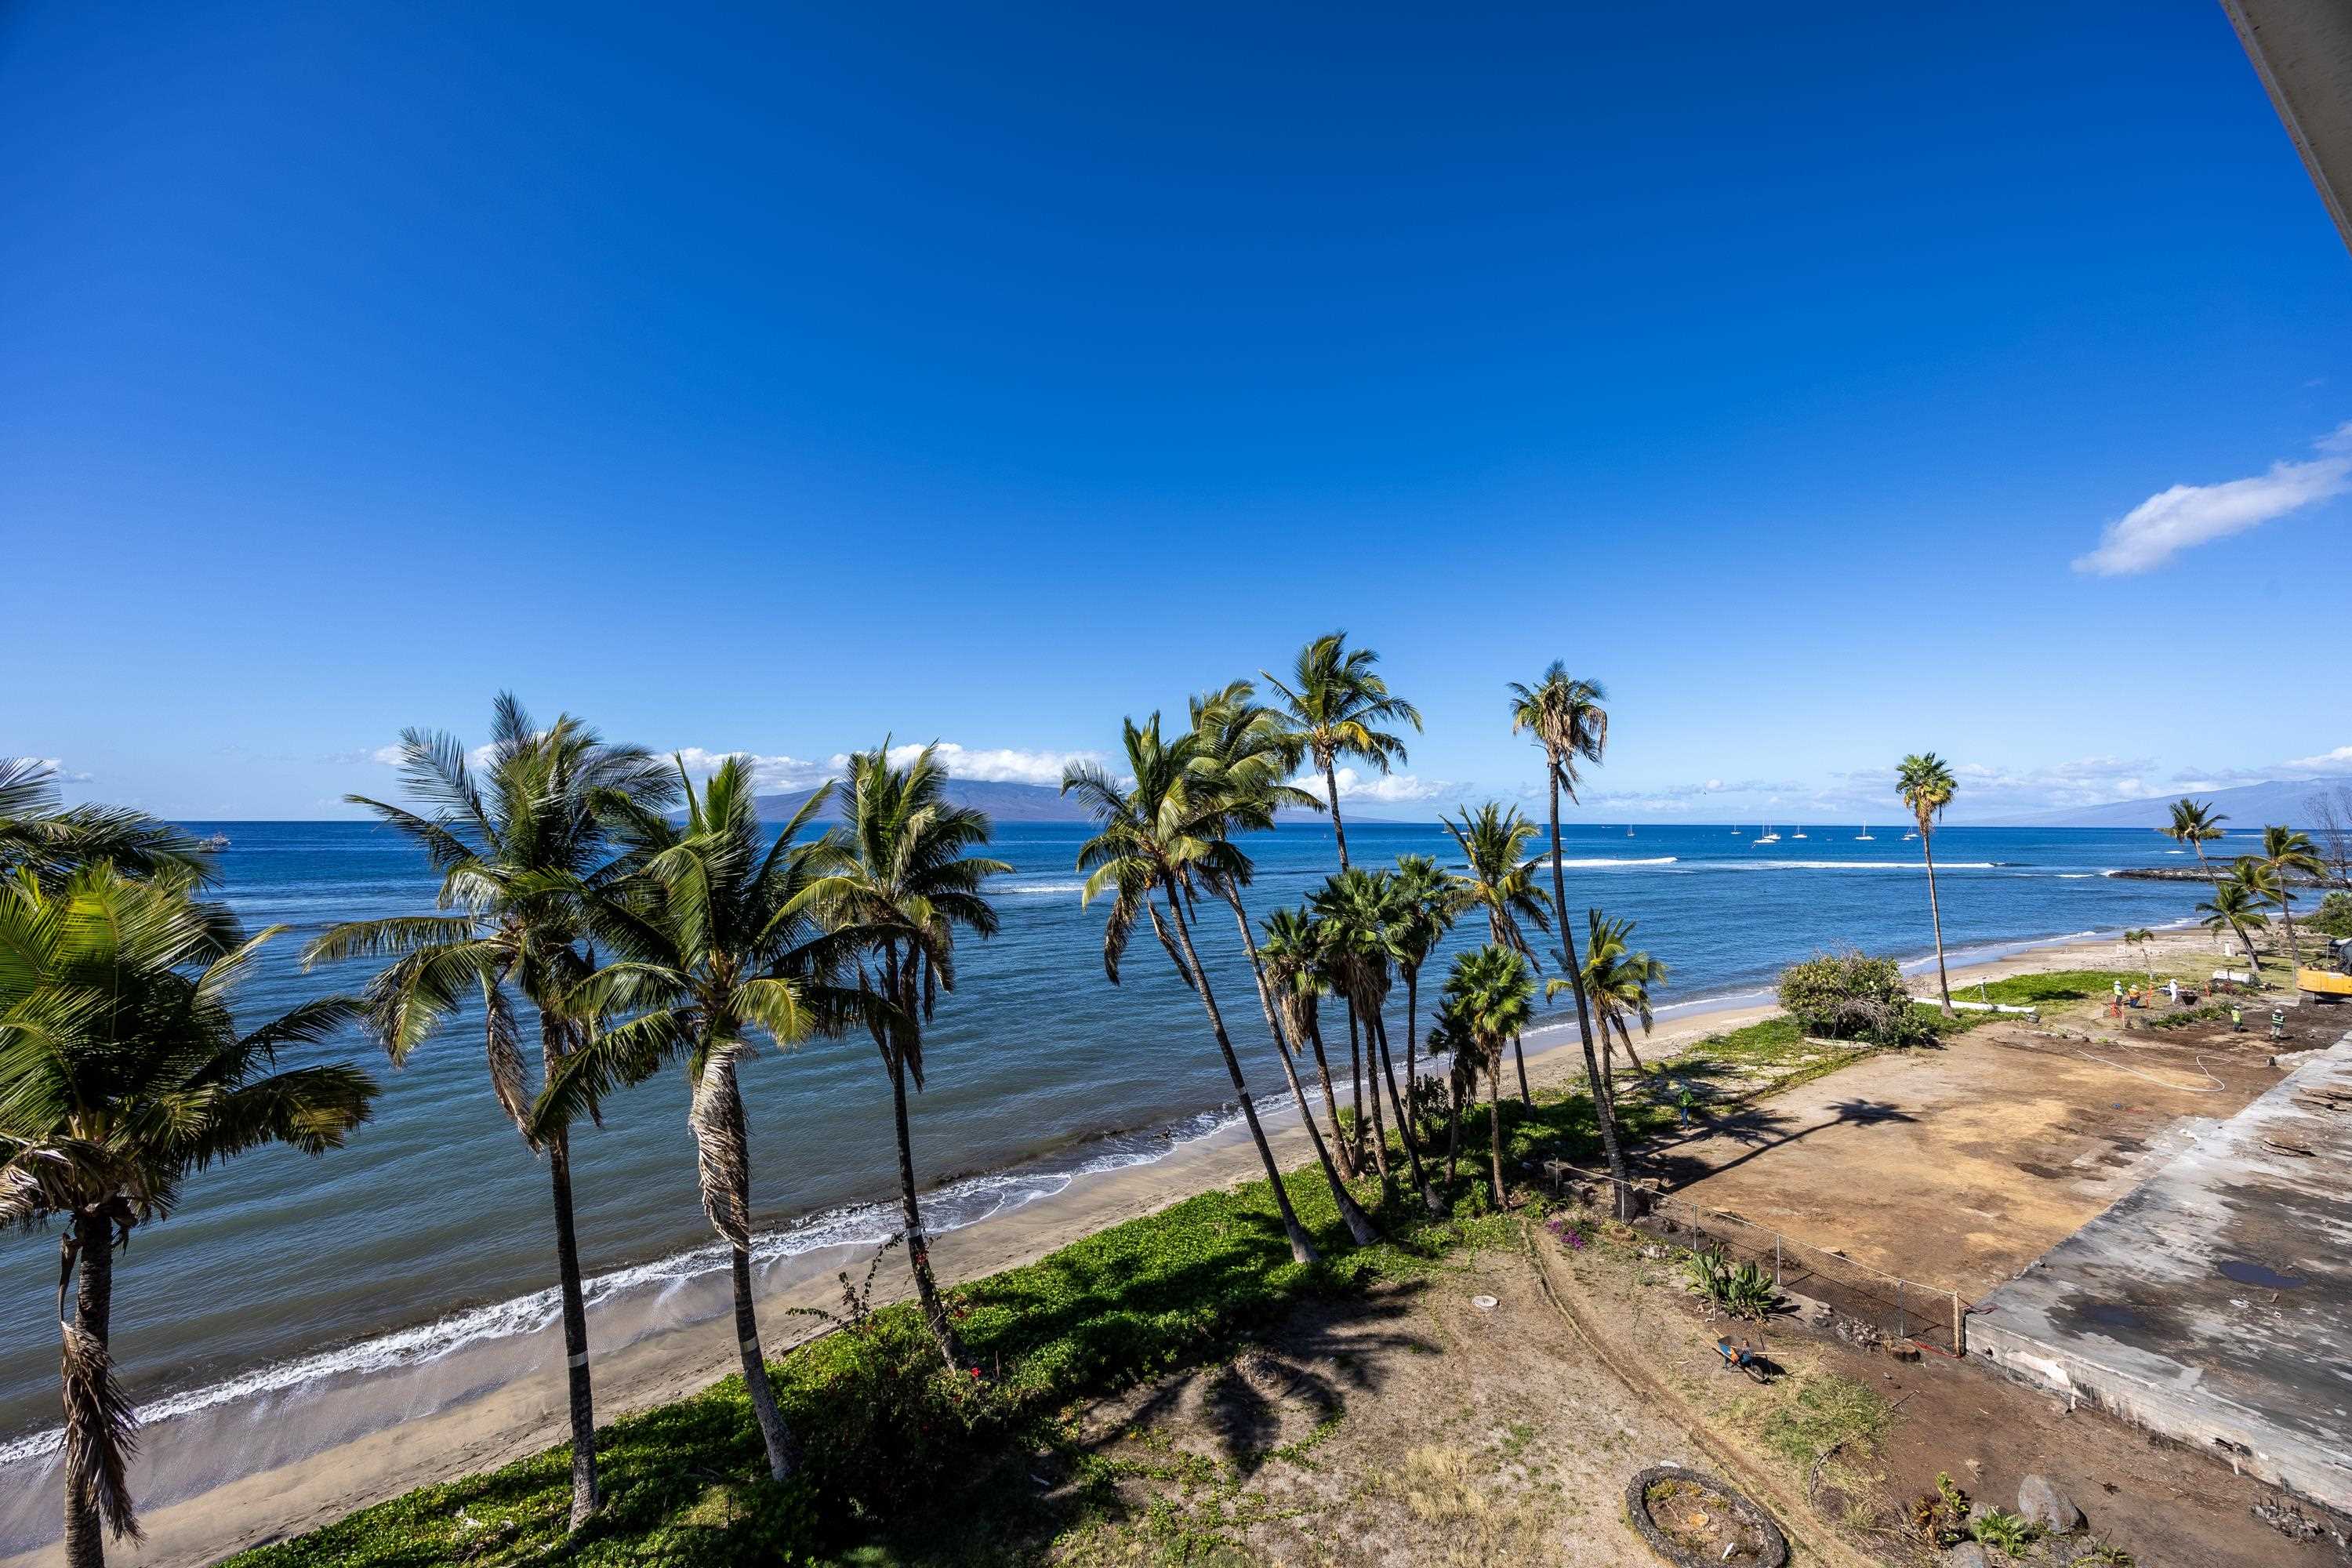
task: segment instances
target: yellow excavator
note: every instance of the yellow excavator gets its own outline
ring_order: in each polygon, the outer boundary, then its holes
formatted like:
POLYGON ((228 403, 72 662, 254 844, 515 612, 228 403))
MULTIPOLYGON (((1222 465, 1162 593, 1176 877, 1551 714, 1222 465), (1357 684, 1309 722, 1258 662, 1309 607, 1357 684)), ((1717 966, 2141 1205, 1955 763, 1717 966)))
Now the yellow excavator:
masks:
POLYGON ((2299 966, 2296 972, 2297 989, 2318 1002, 2335 1002, 2352 999, 2352 938, 2334 939, 2327 943, 2325 967, 2299 966))

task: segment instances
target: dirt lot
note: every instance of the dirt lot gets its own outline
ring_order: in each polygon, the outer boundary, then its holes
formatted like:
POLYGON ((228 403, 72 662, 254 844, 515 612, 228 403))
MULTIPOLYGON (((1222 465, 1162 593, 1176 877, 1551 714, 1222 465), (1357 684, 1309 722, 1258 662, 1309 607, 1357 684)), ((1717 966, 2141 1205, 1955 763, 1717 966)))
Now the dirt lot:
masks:
POLYGON ((2083 1009, 2034 1025, 2002 1023, 1976 1029, 1940 1047, 1871 1058, 1720 1119, 1712 1128, 1652 1148, 1652 1167, 1670 1189, 1697 1206, 1737 1215, 1909 1279, 1959 1291, 1969 1301, 2014 1274, 2130 1189, 2148 1159, 2161 1156, 2189 1119, 2226 1119, 2280 1079, 2270 1054, 2320 1042, 2320 1035, 2275 1047, 2261 1033, 2231 1034, 2226 1025, 2118 1031, 2110 1020, 2083 1009))
POLYGON ((1094 1521, 1062 1535, 1051 1560, 1070 1564, 1503 1565, 1557 1563, 1628 1568, 1654 1562, 1620 1511, 1622 1484, 1639 1468, 1672 1459, 1726 1476, 1765 1506, 1792 1535, 1798 1561, 1840 1568, 1935 1562, 1902 1527, 1910 1503, 1944 1472, 1982 1503, 2013 1509, 2022 1477, 2039 1472, 2075 1498, 2095 1539, 2127 1549, 2145 1568, 2319 1568, 2342 1562, 2331 1544, 2292 1542, 2249 1515, 2273 1494, 2201 1454, 2188 1453, 1966 1364, 1904 1362, 1776 1323, 1761 1331, 1777 1375, 1762 1388, 1724 1371, 1712 1345, 1726 1325, 1705 1320, 1670 1264, 1590 1231, 1591 1244, 1572 1251, 1545 1238, 1540 1267, 1516 1251, 1488 1252, 1427 1281, 1305 1311, 1230 1363, 1144 1386, 1084 1413, 1093 1495, 1080 1502, 1081 1477, 1066 1477, 1058 1509, 1094 1521))
POLYGON ((1312 1308, 1234 1362, 1137 1390, 1088 1410, 1082 1424, 1092 1452, 1114 1475, 1099 1522, 1064 1537, 1055 1560, 1073 1563, 1151 1563, 1407 1565, 1562 1563, 1619 1568, 1654 1561, 1620 1513, 1619 1493, 1635 1470, 1667 1459, 1696 1460, 1688 1438, 1598 1363, 1544 1296, 1533 1268, 1517 1250, 1485 1253, 1427 1281, 1381 1291, 1368 1302, 1312 1308))
POLYGON ((1911 1363, 1780 1325, 1760 1331, 1778 1376, 1763 1389, 1725 1372, 1712 1344, 1727 1325, 1706 1321, 1666 1267, 1626 1247, 1595 1245, 1574 1254, 1551 1247, 1545 1262, 1559 1292, 1596 1348, 1635 1379, 1654 1379, 1664 1397, 1653 1405, 1735 1445, 1761 1485, 1780 1489, 1783 1518, 1810 1508, 1876 1560, 1898 1564, 1934 1561, 1902 1527, 1911 1500, 1933 1489, 1941 1471, 1983 1504, 2015 1510, 2020 1481, 2038 1472, 2068 1492, 2083 1511, 2091 1536, 2127 1550, 2144 1568, 2317 1568, 2344 1562, 2331 1542, 2294 1542, 2252 1517, 2252 1507, 2277 1501, 2274 1493, 2202 1453, 2188 1452, 2087 1410, 2068 1414, 2063 1403, 1973 1365, 1930 1358, 1911 1363))

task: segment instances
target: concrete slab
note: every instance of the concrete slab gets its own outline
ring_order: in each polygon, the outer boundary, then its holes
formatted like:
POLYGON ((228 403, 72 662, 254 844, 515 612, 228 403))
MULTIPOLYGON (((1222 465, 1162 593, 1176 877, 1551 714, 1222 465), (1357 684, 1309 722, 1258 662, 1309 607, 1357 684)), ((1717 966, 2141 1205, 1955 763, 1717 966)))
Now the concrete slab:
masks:
POLYGON ((2229 1459, 2242 1469, 2341 1510, 2352 1508, 2352 1033, 2226 1120, 2200 1131, 2192 1144, 1982 1302, 1969 1324, 1969 1350, 2017 1375, 2229 1459))

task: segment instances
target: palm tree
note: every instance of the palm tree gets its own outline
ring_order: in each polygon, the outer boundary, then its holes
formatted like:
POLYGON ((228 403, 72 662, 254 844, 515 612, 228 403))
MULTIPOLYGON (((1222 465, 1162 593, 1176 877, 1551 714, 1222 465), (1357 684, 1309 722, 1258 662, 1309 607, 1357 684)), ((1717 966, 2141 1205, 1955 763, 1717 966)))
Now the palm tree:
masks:
POLYGON ((1221 816, 1215 828, 1219 842, 1202 861, 1202 882, 1231 908, 1256 984, 1263 1014, 1306 1131, 1340 1215, 1359 1246, 1377 1239, 1377 1229, 1348 1190, 1317 1125, 1293 1062, 1294 1039, 1286 1036, 1282 1014, 1297 1005, 1295 994, 1278 1007, 1274 984, 1256 943, 1241 893, 1254 877, 1254 863, 1232 840, 1233 833, 1272 830, 1277 810, 1285 805, 1315 805, 1313 796, 1284 782, 1297 763, 1297 744, 1272 710, 1256 702, 1251 683, 1239 679, 1192 701, 1192 733, 1204 765, 1203 793, 1213 792, 1221 816))
MULTIPOLYGON (((1455 876, 1456 897, 1465 906, 1485 910, 1493 942, 1517 951, 1534 962, 1534 952, 1520 926, 1522 921, 1547 933, 1551 930, 1548 910, 1534 889, 1535 858, 1522 857, 1538 829, 1516 809, 1490 801, 1473 813, 1465 805, 1461 823, 1440 817, 1465 858, 1465 871, 1455 876)), ((1513 1047, 1523 1103, 1531 1103, 1518 1037, 1514 1036, 1513 1047)))
POLYGON ((2253 861, 2241 860, 2238 876, 2217 882, 2212 899, 2195 907, 2208 917, 2200 923, 2216 932, 2225 929, 2236 936, 2246 952, 2252 974, 2259 981, 2263 972, 2260 959, 2247 926, 2265 921, 2261 910, 2267 892, 2264 883, 2266 876, 2253 861))
POLYGON ((201 845, 176 827, 131 808, 91 805, 63 806, 55 768, 38 758, 0 758, 0 877, 13 878, 26 871, 54 889, 83 866, 103 861, 133 879, 174 874, 200 887, 213 879, 212 858, 201 845))
MULTIPOLYGON (((1646 952, 1632 950, 1629 942, 1637 922, 1612 918, 1596 909, 1588 910, 1588 938, 1584 965, 1585 988, 1600 1018, 1604 1045, 1603 1077, 1613 1083, 1613 1043, 1608 1043, 1612 1028, 1623 1044, 1637 1071, 1648 1072, 1636 1052, 1627 1022, 1629 1016, 1641 1022, 1645 1036, 1652 1032, 1654 1017, 1650 987, 1664 983, 1669 966, 1646 952)), ((1557 979, 1547 983, 1548 994, 1564 983, 1557 979)))
POLYGON ((1408 757, 1402 737, 1375 726, 1403 721, 1419 732, 1423 719, 1413 705, 1391 694, 1383 679, 1371 671, 1379 658, 1372 650, 1346 648, 1344 631, 1336 631, 1310 641, 1297 653, 1289 684, 1261 669, 1261 676, 1279 697, 1297 739, 1325 778, 1341 870, 1348 868, 1349 860, 1336 775, 1337 762, 1347 757, 1360 759, 1383 774, 1408 757))
POLYGON ((2138 948, 2142 955, 2150 989, 2154 989, 2151 947, 2157 937, 2156 931, 2147 928, 2130 928, 2122 932, 2122 939, 2127 946, 2138 948))
POLYGON ((1947 1017, 1956 1016, 1950 1000, 1940 925, 1940 912, 1931 837, 1936 824, 1957 793, 1957 783, 1948 766, 1933 752, 1907 755, 1898 766, 1897 791, 1914 814, 1926 863, 1942 1010, 1947 1017))
POLYGON ((2257 858, 2273 879, 2273 899, 2283 913, 2293 964, 2300 967, 2300 951, 2292 911, 2294 879, 2299 876, 2323 878, 2326 869, 2308 835, 2282 826, 2267 826, 2263 829, 2262 848, 2257 858))
POLYGON ((1532 1013, 1533 983, 1527 959, 1516 951, 1494 942, 1456 957, 1441 994, 1440 1019, 1433 1030, 1433 1045, 1442 1038, 1459 1058, 1484 1068, 1489 1086, 1490 1168, 1494 1200, 1498 1210, 1509 1206, 1504 1179, 1499 1126, 1499 1080, 1502 1042, 1525 1027, 1532 1013))
POLYGON ((1185 914, 1197 870, 1219 843, 1225 816, 1212 777, 1203 784, 1203 771, 1213 771, 1196 734, 1164 740, 1156 712, 1144 725, 1123 720, 1122 744, 1133 786, 1123 791, 1102 767, 1082 763, 1066 769, 1061 791, 1083 800, 1098 829, 1078 852, 1076 868, 1088 873, 1081 901, 1110 896, 1102 949, 1106 975, 1116 985, 1120 963, 1138 920, 1147 920, 1181 978, 1202 1004, 1268 1180, 1295 1261, 1311 1263, 1318 1256, 1311 1239, 1297 1217, 1261 1124, 1185 914))
POLYGON ((1512 731, 1529 731, 1545 752, 1549 801, 1554 909, 1563 946, 1565 966, 1576 1002, 1580 1037, 1605 1156, 1615 1189, 1615 1205, 1621 1218, 1630 1199, 1629 1178, 1608 1089, 1601 1071, 1582 974, 1566 910, 1559 804, 1563 791, 1574 801, 1580 760, 1599 763, 1606 749, 1609 725, 1605 690, 1596 682, 1570 678, 1562 661, 1555 661, 1534 686, 1512 683, 1512 731))
POLYGON ((2210 869, 2203 846, 2226 836, 2220 825, 2229 819, 2226 815, 2212 813, 2210 802, 2200 803, 2188 796, 2171 804, 2169 824, 2157 830, 2176 842, 2188 845, 2196 852, 2201 868, 2210 876, 2210 869))
POLYGON ((1374 1073, 1371 1138, 1383 1177, 1389 1174, 1380 1096, 1384 1083, 1415 1184, 1433 1214, 1443 1206, 1422 1165, 1418 1139, 1398 1089, 1385 1023, 1385 1003, 1402 953, 1401 933, 1413 914, 1391 873, 1354 868, 1332 876, 1309 900, 1322 933, 1326 970, 1336 987, 1347 995, 1362 1024, 1374 1073))
POLYGON ((1395 885, 1402 913, 1392 931, 1397 966, 1406 984, 1408 1029, 1405 1082, 1407 1117, 1411 1117, 1418 1078, 1418 980, 1421 970, 1463 910, 1452 879, 1433 858, 1407 853, 1399 857, 1395 885))
POLYGON ((810 900, 821 907, 838 943, 858 952, 857 987, 876 1005, 867 1009, 868 1026, 891 1079, 902 1210, 908 1258, 922 1311, 942 1356, 952 1371, 971 1367, 936 1286, 919 1210, 911 1147, 907 1091, 909 1080, 919 1093, 924 1079, 923 1027, 932 1020, 938 995, 955 987, 955 935, 960 929, 984 939, 996 933, 999 919, 982 891, 987 878, 1010 872, 1008 863, 971 854, 989 842, 992 826, 985 813, 947 803, 947 772, 928 745, 903 767, 893 766, 887 743, 850 759, 846 781, 846 866, 812 887, 810 900))
POLYGON ((535 1127, 517 1005, 518 995, 538 1015, 543 1081, 554 1079, 565 1059, 592 1038, 595 1020, 574 1012, 567 999, 594 966, 587 950, 588 911, 583 894, 618 878, 600 816, 622 802, 657 811, 674 799, 675 783, 664 764, 640 748, 611 744, 568 714, 541 731, 511 694, 501 694, 495 704, 492 739, 478 778, 463 745, 446 732, 404 731, 399 747, 403 782, 430 816, 357 795, 346 797, 421 847, 442 880, 436 913, 339 924, 314 940, 304 952, 305 966, 362 957, 391 960, 364 990, 366 1026, 396 1068, 459 1011, 469 993, 480 1001, 491 1090, 530 1149, 546 1155, 551 1179, 572 1444, 572 1528, 584 1524, 599 1504, 586 1318, 572 1191, 569 1126, 535 1127))
POLYGON ((621 955, 580 984, 574 1010, 590 1016, 633 1015, 565 1058, 534 1109, 533 1131, 550 1138, 616 1087, 642 1082, 673 1060, 684 1066, 703 1208, 730 1254, 735 1331, 748 1394, 775 1479, 797 1467, 800 1447, 777 1408, 762 1353, 751 1288, 750 1155, 738 1067, 761 1037, 785 1049, 845 1011, 838 991, 825 984, 804 908, 809 888, 843 858, 837 835, 803 840, 803 833, 831 795, 830 784, 819 790, 765 847, 749 763, 730 756, 698 793, 678 759, 685 818, 623 805, 612 826, 632 874, 592 903, 597 927, 621 955))
POLYGON ((189 1173, 250 1150, 280 1142, 314 1154, 337 1147, 367 1115, 378 1086, 347 1064, 276 1068, 279 1048, 320 1044, 355 1014, 349 997, 317 998, 249 1031, 233 1017, 230 993, 281 925, 247 935, 225 908, 195 900, 191 879, 168 871, 151 881, 134 881, 111 864, 94 864, 49 883, 27 872, 0 885, 0 1223, 32 1228, 61 1221, 58 1299, 65 1426, 65 1557, 72 1568, 100 1568, 104 1531, 137 1541, 141 1532, 126 1479, 137 1420, 115 1377, 110 1353, 114 1255, 138 1226, 168 1216, 189 1173))
POLYGON ((1308 909, 1275 910, 1263 922, 1265 935, 1257 950, 1285 1020, 1292 1049, 1303 1039, 1313 1049, 1330 1129, 1331 1142, 1344 1178, 1353 1179, 1359 1173, 1353 1144, 1340 1124, 1328 1064, 1319 1029, 1319 998, 1330 992, 1321 952, 1322 935, 1308 909))

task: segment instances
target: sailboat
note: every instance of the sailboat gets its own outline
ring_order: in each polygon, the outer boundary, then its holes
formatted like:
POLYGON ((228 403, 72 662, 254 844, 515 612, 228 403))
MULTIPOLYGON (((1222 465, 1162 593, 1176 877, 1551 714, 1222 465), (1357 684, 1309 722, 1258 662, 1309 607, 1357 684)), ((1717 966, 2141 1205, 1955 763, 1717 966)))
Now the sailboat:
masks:
POLYGON ((1629 824, 1625 830, 1625 836, 1630 838, 1634 837, 1635 834, 1633 827, 1629 824))
POLYGON ((1917 837, 1916 831, 1906 831, 1903 837, 1903 840, 1906 842, 1915 840, 1917 837))
POLYGON ((1762 833, 1751 842, 1758 845, 1780 842, 1780 836, 1768 825, 1764 825, 1762 833))
POLYGON ((1809 837, 1802 828, 1799 827, 1791 836, 1794 839, 1801 840, 1809 837))
POLYGON ((1866 842, 1874 841, 1874 837, 1866 822, 1863 826, 1861 832, 1855 836, 1855 841, 1866 842))

